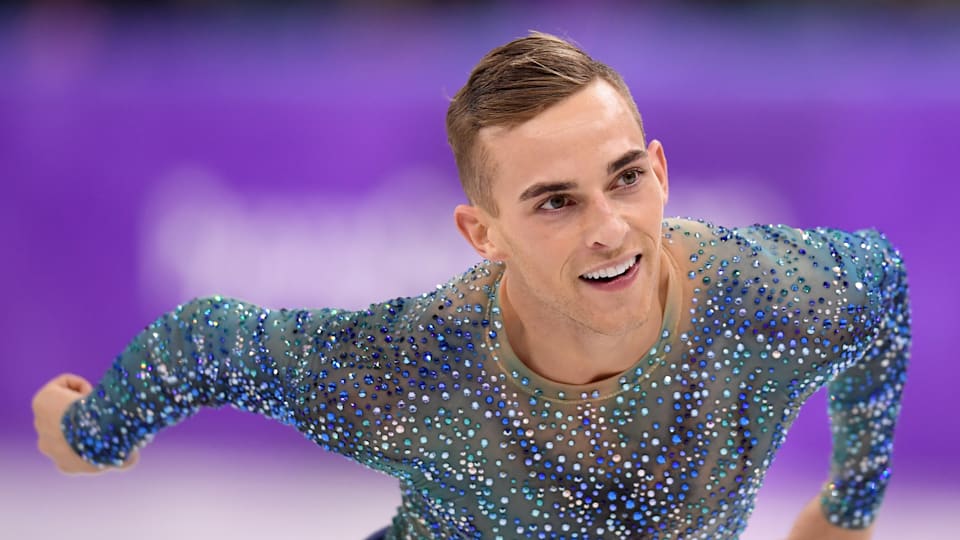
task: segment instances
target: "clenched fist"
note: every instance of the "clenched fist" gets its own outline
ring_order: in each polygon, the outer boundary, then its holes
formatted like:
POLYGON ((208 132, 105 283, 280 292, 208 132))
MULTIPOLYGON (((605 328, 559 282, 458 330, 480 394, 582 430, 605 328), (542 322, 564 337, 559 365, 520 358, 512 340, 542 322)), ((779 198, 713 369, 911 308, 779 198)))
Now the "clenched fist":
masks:
MULTIPOLYGON (((34 423, 38 439, 37 445, 40 452, 50 458, 60 471, 68 474, 101 472, 108 468, 100 468, 85 461, 70 447, 63 435, 61 428, 61 420, 68 407, 75 401, 84 397, 92 391, 92 385, 82 377, 71 374, 61 374, 48 382, 36 393, 32 401, 32 407, 34 415, 34 423)), ((138 459, 138 453, 134 451, 120 469, 125 469, 134 465, 138 459)))

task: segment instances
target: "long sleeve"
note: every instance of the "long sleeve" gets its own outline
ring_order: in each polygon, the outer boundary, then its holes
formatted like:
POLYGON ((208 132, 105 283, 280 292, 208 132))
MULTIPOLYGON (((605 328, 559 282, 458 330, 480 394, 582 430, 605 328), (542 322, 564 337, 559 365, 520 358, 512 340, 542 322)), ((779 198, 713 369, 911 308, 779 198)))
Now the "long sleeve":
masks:
POLYGON ((882 235, 872 230, 858 231, 850 235, 838 231, 818 230, 813 232, 834 252, 843 254, 847 260, 848 274, 856 278, 852 288, 862 288, 866 296, 860 332, 855 341, 856 362, 839 372, 829 383, 829 407, 834 447, 831 463, 831 480, 824 488, 821 501, 825 512, 832 523, 849 528, 863 528, 874 521, 889 479, 894 430, 899 412, 909 353, 910 333, 910 313, 906 275, 901 256, 882 235))
POLYGON ((395 374, 404 352, 397 342, 380 330, 398 319, 402 299, 357 312, 330 310, 269 310, 234 299, 213 297, 196 299, 159 318, 136 336, 116 359, 89 396, 71 405, 62 418, 62 429, 69 444, 87 461, 101 465, 122 463, 133 450, 147 444, 158 431, 196 413, 201 407, 229 405, 292 425, 316 444, 377 468, 387 468, 392 464, 393 442, 383 430, 389 427, 399 382, 395 374))
POLYGON ((756 262, 746 280, 755 292, 749 295, 758 313, 752 331, 758 335, 759 365, 773 374, 773 380, 783 389, 782 398, 789 416, 795 413, 811 394, 826 384, 829 392, 829 410, 833 439, 830 479, 822 491, 821 505, 829 521, 844 528, 864 528, 874 521, 889 478, 894 429, 899 411, 909 352, 910 317, 906 277, 902 258, 883 235, 872 229, 851 232, 822 228, 803 230, 780 226, 755 226, 738 232, 755 255, 756 262))

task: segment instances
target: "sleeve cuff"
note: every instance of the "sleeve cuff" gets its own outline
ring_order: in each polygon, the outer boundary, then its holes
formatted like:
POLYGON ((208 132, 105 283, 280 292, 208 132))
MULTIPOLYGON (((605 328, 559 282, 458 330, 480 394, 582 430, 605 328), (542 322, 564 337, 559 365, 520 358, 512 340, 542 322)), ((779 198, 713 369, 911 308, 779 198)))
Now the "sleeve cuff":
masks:
POLYGON ((885 469, 878 474, 867 477, 861 474, 853 474, 848 478, 841 480, 833 480, 825 485, 821 492, 821 507, 827 520, 832 524, 839 527, 851 529, 862 529, 868 527, 874 522, 883 498, 890 475, 889 469, 885 469))

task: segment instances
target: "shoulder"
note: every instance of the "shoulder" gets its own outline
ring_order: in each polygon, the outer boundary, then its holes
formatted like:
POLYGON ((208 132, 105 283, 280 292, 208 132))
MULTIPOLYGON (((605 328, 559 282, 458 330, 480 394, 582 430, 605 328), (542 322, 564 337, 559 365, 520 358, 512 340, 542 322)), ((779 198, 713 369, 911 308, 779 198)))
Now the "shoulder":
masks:
POLYGON ((752 229, 765 226, 756 225, 738 228, 726 226, 702 219, 673 217, 664 219, 662 226, 663 237, 669 243, 684 246, 689 246, 697 248, 716 247, 730 242, 734 245, 752 240, 750 233, 752 229))
POLYGON ((805 260, 813 268, 822 267, 829 269, 837 264, 843 265, 854 265, 872 262, 876 257, 899 258, 899 253, 882 233, 874 229, 863 229, 852 231, 824 227, 810 228, 798 228, 783 224, 756 224, 739 227, 728 227, 701 220, 671 218, 663 221, 663 238, 678 254, 686 252, 699 259, 701 255, 746 254, 759 259, 768 259, 773 257, 782 264, 789 260, 800 263, 805 260))
POLYGON ((727 257, 740 261, 745 253, 749 256, 756 256, 771 243, 764 234, 758 235, 753 226, 746 228, 731 228, 701 219, 677 218, 664 219, 662 230, 664 245, 682 263, 702 263, 694 266, 706 264, 708 268, 713 267, 711 263, 727 257))
POLYGON ((503 269, 502 264, 485 261, 478 263, 461 273, 438 285, 432 290, 415 297, 397 299, 393 301, 397 310, 396 322, 417 330, 429 329, 432 325, 445 323, 439 321, 456 322, 465 318, 475 317, 478 313, 486 313, 495 291, 496 284, 502 275, 503 269))
POLYGON ((742 227, 726 227, 703 221, 675 219, 665 221, 664 233, 689 278, 694 281, 701 292, 722 297, 729 295, 757 295, 757 303, 782 302, 793 306, 839 302, 852 305, 866 305, 885 284, 904 282, 901 256, 883 234, 874 229, 863 229, 852 231, 821 227, 804 229, 782 224, 758 224, 742 227))

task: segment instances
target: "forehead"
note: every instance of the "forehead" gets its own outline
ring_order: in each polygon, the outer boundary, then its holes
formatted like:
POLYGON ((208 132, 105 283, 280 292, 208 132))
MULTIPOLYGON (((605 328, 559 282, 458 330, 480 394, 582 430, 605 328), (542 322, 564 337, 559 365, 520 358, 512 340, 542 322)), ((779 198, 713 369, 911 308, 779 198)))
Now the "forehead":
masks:
POLYGON ((526 122, 513 127, 495 126, 481 129, 477 137, 491 166, 494 196, 521 192, 526 186, 539 181, 584 181, 597 176, 606 177, 608 163, 632 149, 645 149, 643 134, 633 108, 621 94, 607 82, 599 80, 526 122))

